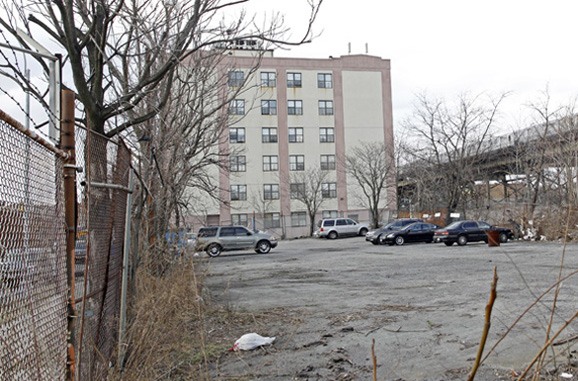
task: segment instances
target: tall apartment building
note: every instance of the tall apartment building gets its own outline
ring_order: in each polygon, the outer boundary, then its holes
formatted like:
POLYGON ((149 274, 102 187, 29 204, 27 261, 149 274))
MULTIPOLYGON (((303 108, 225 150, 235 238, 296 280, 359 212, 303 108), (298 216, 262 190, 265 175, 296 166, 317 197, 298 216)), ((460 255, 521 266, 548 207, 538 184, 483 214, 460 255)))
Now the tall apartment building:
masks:
MULTIPOLYGON (((370 216, 356 183, 345 171, 345 158, 353 148, 364 142, 381 142, 393 151, 392 101, 391 90, 390 61, 369 55, 350 55, 337 58, 317 59, 276 58, 270 50, 261 59, 260 66, 254 72, 255 60, 250 51, 237 49, 230 52, 227 59, 228 83, 231 89, 241 86, 245 89, 231 103, 228 111, 230 120, 229 139, 219 147, 224 152, 234 152, 230 157, 230 171, 220 171, 218 178, 222 203, 207 208, 204 220, 195 223, 216 225, 237 224, 268 230, 288 238, 308 235, 309 223, 305 205, 292 197, 292 188, 300 186, 291 182, 292 174, 316 167, 328 172, 326 182, 322 186, 323 201, 316 219, 344 216, 367 222, 370 216)), ((396 208, 395 187, 391 187, 383 202, 384 217, 388 217, 396 208)))

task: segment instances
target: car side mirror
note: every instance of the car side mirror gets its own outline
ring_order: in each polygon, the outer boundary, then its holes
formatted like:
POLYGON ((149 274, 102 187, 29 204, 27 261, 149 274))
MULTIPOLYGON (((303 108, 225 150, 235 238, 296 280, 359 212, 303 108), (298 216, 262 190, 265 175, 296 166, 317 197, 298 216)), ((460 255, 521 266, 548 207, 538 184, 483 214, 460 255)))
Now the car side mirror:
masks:
POLYGON ((249 230, 247 233, 247 236, 251 236, 252 234, 249 230))

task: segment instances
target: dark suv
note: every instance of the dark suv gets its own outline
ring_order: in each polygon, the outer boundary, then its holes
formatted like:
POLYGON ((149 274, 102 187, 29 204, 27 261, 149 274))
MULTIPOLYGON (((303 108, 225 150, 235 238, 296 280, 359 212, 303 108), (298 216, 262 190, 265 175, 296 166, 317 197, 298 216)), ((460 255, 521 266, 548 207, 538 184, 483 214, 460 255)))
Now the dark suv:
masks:
POLYGON ((278 243, 274 235, 263 232, 253 232, 242 226, 217 226, 213 227, 204 227, 199 230, 195 243, 195 251, 205 251, 209 256, 214 257, 219 256, 222 251, 243 250, 254 250, 255 252, 265 254, 270 252, 271 248, 275 248, 278 243))

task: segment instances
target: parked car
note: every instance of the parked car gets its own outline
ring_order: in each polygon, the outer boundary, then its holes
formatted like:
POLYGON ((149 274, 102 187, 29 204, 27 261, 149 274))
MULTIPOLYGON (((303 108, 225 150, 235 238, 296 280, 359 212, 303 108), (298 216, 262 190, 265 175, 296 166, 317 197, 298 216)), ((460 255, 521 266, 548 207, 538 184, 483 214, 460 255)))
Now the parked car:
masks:
POLYGON ((369 225, 366 223, 361 223, 349 218, 331 218, 320 220, 317 225, 318 229, 314 232, 314 236, 320 238, 325 237, 331 239, 335 239, 339 237, 350 236, 365 236, 369 229, 369 225))
POLYGON ((476 242, 481 241, 488 242, 488 236, 487 232, 491 230, 495 230, 499 231, 499 239, 502 244, 513 238, 513 232, 508 228, 492 226, 486 222, 478 221, 465 220, 463 221, 456 221, 444 228, 436 230, 434 237, 434 239, 443 242, 445 245, 450 246, 457 242, 459 246, 463 246, 470 242, 476 242))
POLYGON ((407 242, 407 243, 414 242, 424 242, 429 243, 433 242, 435 230, 440 229, 440 226, 434 224, 423 222, 415 222, 405 226, 399 230, 394 230, 388 233, 383 234, 381 240, 382 244, 396 245, 400 246, 407 242))
POLYGON ((407 218, 403 219, 398 219, 393 221, 378 229, 371 231, 367 232, 365 237, 366 241, 372 242, 375 245, 381 244, 382 239, 385 235, 384 234, 393 230, 398 230, 402 228, 407 225, 417 222, 423 222, 423 220, 415 218, 407 218))
POLYGON ((242 226, 216 226, 214 227, 204 227, 199 230, 195 242, 195 251, 205 251, 209 256, 214 257, 219 256, 222 251, 243 250, 254 250, 255 252, 264 254, 269 253, 271 249, 276 247, 278 243, 277 239, 274 235, 261 231, 253 232, 242 226))

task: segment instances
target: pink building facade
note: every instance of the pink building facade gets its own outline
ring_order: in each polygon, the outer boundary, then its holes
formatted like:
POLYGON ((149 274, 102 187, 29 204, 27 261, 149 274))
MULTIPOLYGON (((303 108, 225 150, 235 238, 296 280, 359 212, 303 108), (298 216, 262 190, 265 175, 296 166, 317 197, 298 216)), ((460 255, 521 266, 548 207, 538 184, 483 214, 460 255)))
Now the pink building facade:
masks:
MULTIPOLYGON (((206 224, 219 225, 240 224, 259 229, 265 229, 287 238, 309 235, 309 221, 304 204, 291 197, 292 174, 316 166, 329 173, 323 188, 323 201, 316 218, 343 216, 350 217, 362 222, 368 222, 370 217, 355 181, 348 176, 345 167, 345 158, 352 148, 366 142, 380 142, 394 152, 390 61, 369 55, 350 55, 337 58, 315 59, 275 58, 270 51, 262 58, 258 69, 254 71, 255 58, 243 51, 233 51, 227 61, 229 86, 234 87, 238 85, 245 89, 231 103, 229 110, 230 121, 229 138, 220 146, 221 152, 235 152, 231 159, 230 171, 218 171, 221 203, 208 209, 202 220, 193 221, 195 226, 206 224)), ((383 218, 388 218, 394 213, 397 204, 395 186, 390 186, 383 198, 383 218)))

